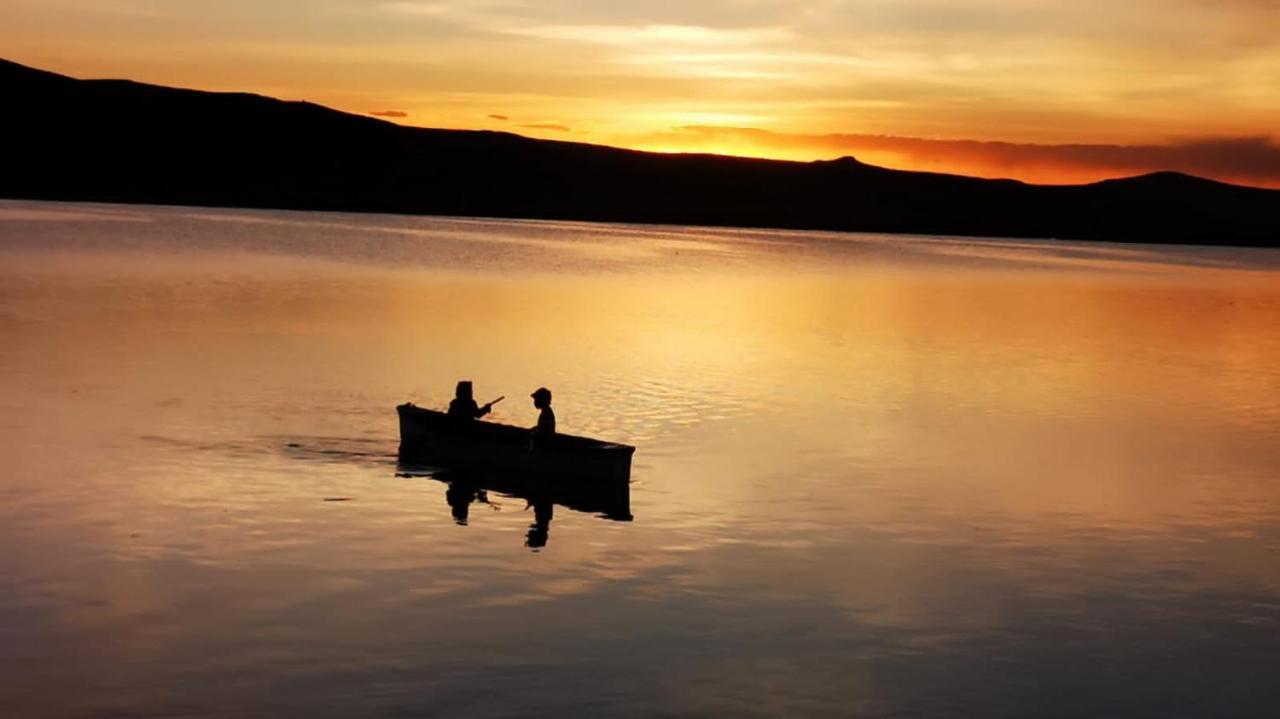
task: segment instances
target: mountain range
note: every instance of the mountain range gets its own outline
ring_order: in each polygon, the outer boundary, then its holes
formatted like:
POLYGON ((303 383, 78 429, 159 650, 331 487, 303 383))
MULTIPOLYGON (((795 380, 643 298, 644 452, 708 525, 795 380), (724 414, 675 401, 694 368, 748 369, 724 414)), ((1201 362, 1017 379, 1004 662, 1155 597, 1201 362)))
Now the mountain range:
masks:
POLYGON ((501 132, 414 128, 310 104, 239 93, 215 93, 115 80, 81 80, 0 60, 0 90, 8 108, 0 112, 0 197, 57 200, 789 228, 877 232, 1280 247, 1280 191, 1238 186, 1166 171, 1084 185, 1054 186, 881 168, 847 157, 829 161, 795 162, 697 154, 660 154, 579 143, 534 139, 501 132))

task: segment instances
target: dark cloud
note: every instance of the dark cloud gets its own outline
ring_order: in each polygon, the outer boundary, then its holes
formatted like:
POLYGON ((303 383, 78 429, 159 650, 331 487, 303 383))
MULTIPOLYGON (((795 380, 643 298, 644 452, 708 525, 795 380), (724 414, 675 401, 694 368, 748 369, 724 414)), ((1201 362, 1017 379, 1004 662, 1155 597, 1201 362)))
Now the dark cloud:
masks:
POLYGON ((505 115, 497 114, 488 114, 488 118, 504 122, 510 120, 509 116, 505 115))
POLYGON ((828 158, 851 153, 869 162, 916 169, 1013 178, 1037 182, 1082 181, 1168 170, 1244 184, 1280 187, 1280 144, 1272 137, 1210 137, 1155 144, 1044 144, 963 140, 942 140, 894 136, 847 134, 812 135, 780 133, 754 128, 688 126, 660 136, 667 146, 732 146, 738 154, 749 154, 752 146, 767 152, 828 158))
POLYGON ((373 111, 368 114, 379 117, 394 118, 403 118, 408 117, 408 113, 403 111, 395 110, 386 110, 382 111, 373 111))
POLYGON ((551 130, 563 132, 570 132, 571 128, 565 125, 557 123, 533 123, 521 125, 522 128, 536 129, 551 130))

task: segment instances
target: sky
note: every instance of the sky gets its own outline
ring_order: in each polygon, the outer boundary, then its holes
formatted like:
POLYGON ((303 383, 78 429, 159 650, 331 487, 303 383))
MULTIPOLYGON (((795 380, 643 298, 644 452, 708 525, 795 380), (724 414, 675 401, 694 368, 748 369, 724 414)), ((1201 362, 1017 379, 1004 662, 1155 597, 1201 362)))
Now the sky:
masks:
POLYGON ((0 0, 0 57, 77 77, 110 77, 211 90, 242 91, 313 102, 414 126, 502 130, 533 136, 662 151, 707 152, 802 160, 853 156, 876 165, 1048 182, 1084 182, 1157 170, 1176 170, 1246 184, 1280 187, 1280 0, 695 0, 0 0))

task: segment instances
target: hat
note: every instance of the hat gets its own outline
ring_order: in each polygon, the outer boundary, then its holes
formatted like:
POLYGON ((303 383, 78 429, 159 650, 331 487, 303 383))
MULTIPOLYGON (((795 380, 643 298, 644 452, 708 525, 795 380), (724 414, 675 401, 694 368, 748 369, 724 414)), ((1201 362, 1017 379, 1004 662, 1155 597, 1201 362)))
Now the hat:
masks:
POLYGON ((541 387, 536 390, 529 396, 536 399, 542 397, 549 401, 551 400, 551 391, 545 387, 541 387))

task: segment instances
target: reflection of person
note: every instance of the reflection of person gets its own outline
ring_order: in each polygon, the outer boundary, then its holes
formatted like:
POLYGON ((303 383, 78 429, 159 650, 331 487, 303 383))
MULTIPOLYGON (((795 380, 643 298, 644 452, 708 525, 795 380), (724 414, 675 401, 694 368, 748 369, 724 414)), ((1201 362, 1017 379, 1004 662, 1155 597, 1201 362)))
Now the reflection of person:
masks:
POLYGON ((532 502, 535 515, 535 522, 530 527, 526 536, 526 546, 532 549, 542 548, 547 544, 549 533, 549 526, 553 517, 554 504, 550 501, 545 499, 539 499, 532 502))
POLYGON ((476 488, 468 482, 456 480, 449 483, 445 494, 446 500, 451 508, 451 513, 456 523, 463 526, 467 525, 470 505, 473 501, 488 503, 488 499, 485 490, 476 488))
POLYGON ((479 407, 473 397, 472 383, 468 381, 459 381, 456 388, 455 397, 450 403, 447 413, 449 417, 463 419, 473 419, 481 417, 489 413, 492 408, 492 403, 479 407))
POLYGON ((531 394, 535 408, 539 408, 540 412, 536 426, 532 430, 532 446, 536 448, 540 446, 547 446, 556 433, 556 422, 554 413, 551 407, 551 392, 543 386, 531 394))

